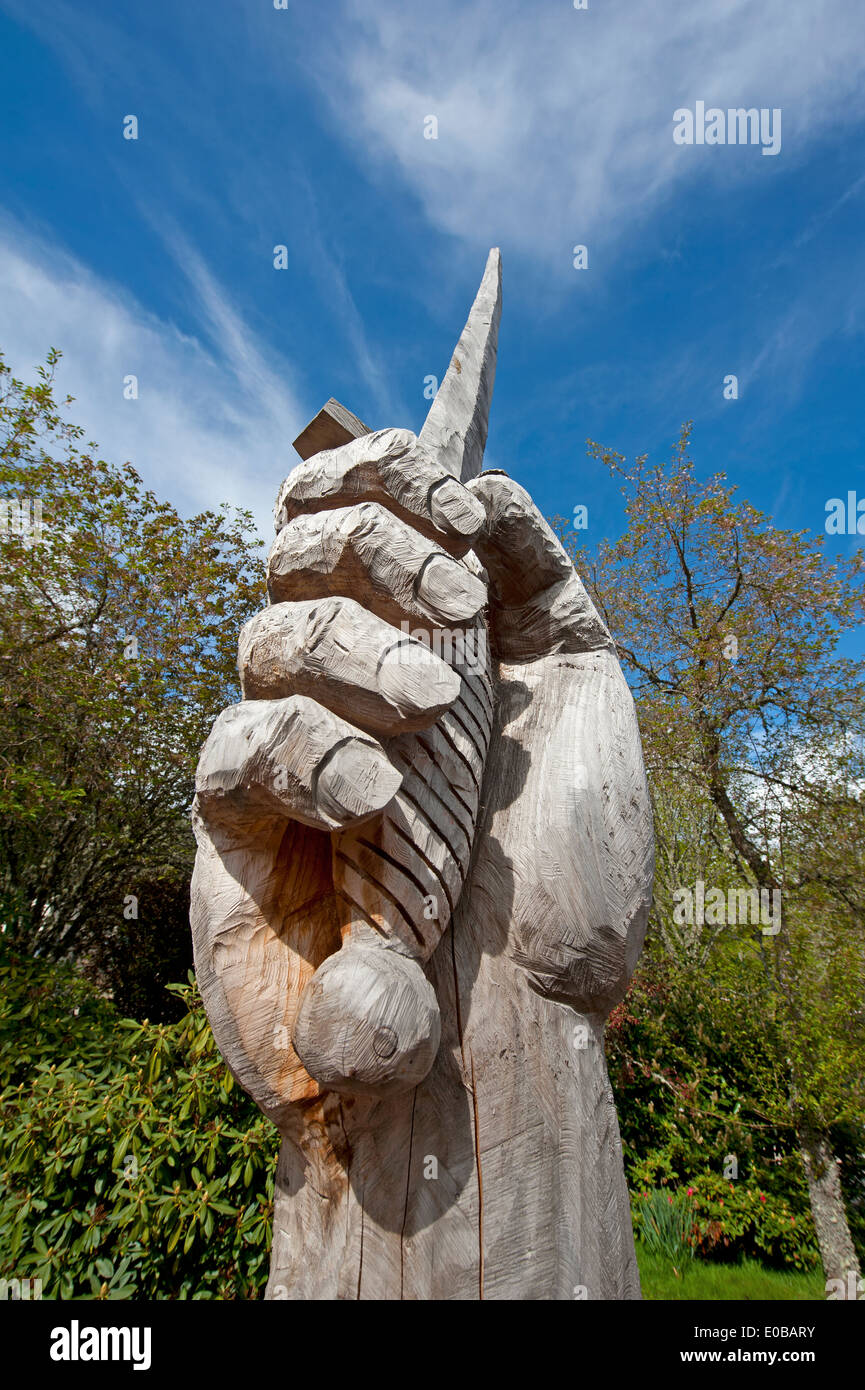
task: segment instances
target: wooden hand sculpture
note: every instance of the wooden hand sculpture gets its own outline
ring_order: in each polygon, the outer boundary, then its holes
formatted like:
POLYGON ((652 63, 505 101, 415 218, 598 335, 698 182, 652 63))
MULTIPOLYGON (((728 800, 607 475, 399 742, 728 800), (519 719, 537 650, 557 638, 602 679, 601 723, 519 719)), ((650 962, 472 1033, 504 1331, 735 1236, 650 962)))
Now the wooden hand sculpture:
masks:
POLYGON ((201 755, 193 816, 198 848, 191 898, 196 970, 218 1045, 235 1075, 281 1130, 270 1298, 639 1297, 617 1125, 604 1063, 603 1020, 624 993, 641 946, 652 893, 651 821, 634 710, 610 637, 558 541, 523 489, 500 472, 481 473, 500 315, 500 261, 492 251, 478 297, 420 437, 396 428, 374 433, 332 402, 295 444, 304 459, 281 487, 268 569, 269 605, 239 637, 243 701, 220 715, 201 755))

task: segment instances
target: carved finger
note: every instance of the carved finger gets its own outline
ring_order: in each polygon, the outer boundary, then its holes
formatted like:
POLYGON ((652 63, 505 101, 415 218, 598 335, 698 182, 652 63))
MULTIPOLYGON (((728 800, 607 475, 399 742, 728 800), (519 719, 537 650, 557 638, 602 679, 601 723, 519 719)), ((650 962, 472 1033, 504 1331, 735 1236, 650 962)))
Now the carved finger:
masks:
POLYGON ((279 532, 268 559, 268 589, 272 602, 321 598, 327 595, 353 596, 380 618, 397 626, 409 618, 445 626, 464 624, 475 618, 487 600, 486 585, 462 564, 378 503, 362 503, 357 506, 297 517, 279 532))
POLYGON ((202 750, 196 776, 196 795, 203 818, 240 829, 245 821, 268 816, 291 818, 318 829, 333 830, 360 823, 383 809, 401 786, 402 775, 390 761, 379 743, 314 701, 299 695, 284 699, 244 701, 221 712, 202 750))
POLYGON ((524 489, 504 474, 490 471, 469 483, 470 490, 484 505, 487 520, 473 547, 488 572, 493 619, 493 633, 497 654, 505 660, 526 661, 554 653, 579 652, 613 647, 609 634, 558 538, 524 489))
POLYGON ((334 450, 324 450, 298 465, 283 483, 276 503, 275 518, 277 531, 302 514, 345 507, 360 502, 377 502, 456 556, 466 554, 484 521, 483 507, 459 481, 420 444, 411 430, 387 429, 362 436, 334 450))
POLYGON ((331 597, 316 601, 275 604, 247 622, 239 638, 239 670, 245 699, 278 699, 297 694, 309 696, 356 726, 379 733, 395 734, 428 727, 455 702, 461 691, 460 676, 419 641, 413 640, 348 598, 331 597))

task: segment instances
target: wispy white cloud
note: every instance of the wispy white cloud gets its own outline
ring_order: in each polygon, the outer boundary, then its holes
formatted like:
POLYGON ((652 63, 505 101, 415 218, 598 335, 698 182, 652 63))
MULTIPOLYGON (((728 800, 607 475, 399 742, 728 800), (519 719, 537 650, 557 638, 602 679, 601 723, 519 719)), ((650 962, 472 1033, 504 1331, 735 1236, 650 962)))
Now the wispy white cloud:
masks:
MULTIPOLYGON (((860 0, 671 0, 655 6, 608 0, 579 12, 566 0, 438 0, 435 5, 405 5, 404 0, 334 0, 321 15, 299 6, 290 16, 265 4, 245 12, 216 0, 206 29, 181 9, 168 30, 127 26, 119 14, 100 18, 62 0, 1 0, 47 42, 97 108, 106 104, 106 90, 140 90, 192 140, 199 168, 210 158, 208 180, 193 179, 177 153, 166 156, 168 196, 157 199, 183 221, 189 192, 206 208, 215 247, 259 247, 286 239, 316 291, 326 335, 333 331, 334 391, 354 372, 376 414, 369 422, 404 421, 407 413, 384 367, 386 352, 365 330, 345 252, 351 221, 319 223, 314 162, 323 146, 279 134, 280 92, 301 81, 309 83, 312 124, 329 108, 332 128, 381 190, 381 216, 422 229, 424 269, 411 289, 434 316, 461 321, 464 293, 490 244, 504 246, 509 294, 530 296, 536 322, 571 311, 579 327, 602 315, 611 295, 624 293, 642 258, 674 259, 689 239, 681 229, 707 192, 759 187, 809 156, 830 131, 836 139, 865 113, 865 11, 860 0), (778 158, 763 158, 757 148, 677 147, 672 140, 672 111, 699 98, 710 104, 782 107, 784 144, 778 158), (575 306, 562 294, 562 279, 574 280, 569 247, 589 242, 592 267, 604 266, 575 306), (273 98, 273 127, 246 127, 241 98, 249 73, 273 98), (236 121, 223 118, 218 100, 228 72, 237 77, 236 121), (279 170, 257 153, 265 141, 280 146, 279 170), (423 139, 424 116, 437 115, 439 140, 423 139), (513 276, 513 251, 523 262, 513 276)), ((189 435, 190 470, 215 479, 224 459, 225 496, 253 488, 261 516, 290 457, 289 440, 321 400, 307 400, 296 414, 286 371, 244 326, 198 253, 175 239, 173 250, 193 285, 203 334, 190 341, 97 281, 96 288, 135 325, 140 350, 152 330, 151 392, 162 369, 161 417, 189 435), (234 442, 248 461, 238 470, 234 442)), ((744 333, 719 315, 711 324, 725 371, 738 371, 744 393, 760 377, 775 379, 793 397, 820 342, 861 325, 863 300, 847 286, 826 290, 832 267, 814 279, 804 278, 781 308, 755 294, 744 333)), ((686 344, 658 349, 644 372, 646 401, 693 399, 716 369, 686 344)), ((145 417, 144 389, 139 402, 102 402, 102 437, 129 441, 113 452, 170 457, 164 426, 148 421, 133 438, 128 412, 145 417)), ((101 341, 69 313, 65 340, 99 352, 101 341)), ((56 288, 58 272, 36 256, 29 263, 33 292, 38 271, 56 288)), ((304 322, 281 319, 282 340, 303 341, 304 322)), ((752 272, 775 256, 778 248, 749 247, 752 272)), ((81 398, 102 370, 82 370, 81 398)), ((45 308, 32 321, 45 326, 45 308)))
POLYGON ((570 242, 637 232, 671 195, 706 178, 723 185, 773 176, 777 167, 801 160, 830 127, 859 119, 865 109, 865 14, 859 0, 815 0, 805 5, 783 0, 701 0, 700 4, 635 5, 632 0, 615 0, 578 12, 564 0, 540 0, 531 6, 509 0, 442 0, 435 5, 407 6, 400 0, 348 0, 341 44, 328 32, 330 56, 311 66, 340 126, 368 164, 398 170, 434 224, 462 240, 487 242, 493 229, 502 241, 540 259, 559 258, 566 267, 570 242), (680 147, 672 142, 672 112, 699 99, 710 105, 783 108, 783 145, 777 159, 762 159, 757 148, 680 147), (438 118, 438 140, 424 140, 423 119, 432 113, 438 118))
POLYGON ((801 247, 815 238, 842 207, 860 195, 865 189, 865 173, 854 180, 843 193, 828 207, 813 216, 806 227, 794 240, 793 247, 789 254, 790 260, 801 247))
POLYGON ((497 238, 531 256, 568 265, 567 245, 594 235, 608 242, 642 229, 676 192, 686 194, 704 179, 722 187, 773 177, 805 157, 828 131, 848 126, 865 116, 865 9, 859 0, 668 0, 659 6, 609 0, 578 10, 565 0, 437 0, 436 4, 406 5, 404 0, 332 0, 320 16, 299 8, 289 16, 265 4, 242 15, 226 0, 213 0, 207 31, 181 9, 174 17, 168 44, 162 29, 131 30, 119 15, 88 12, 68 0, 2 0, 3 6, 50 45, 93 106, 104 105, 106 90, 145 93, 203 148, 233 148, 233 128, 215 116, 228 65, 242 76, 254 61, 257 83, 273 92, 275 112, 284 86, 305 79, 330 109, 334 131, 355 150, 359 165, 379 174, 388 195, 381 215, 393 217, 407 190, 419 201, 432 224, 475 248, 497 238), (710 105, 781 108, 783 141, 778 158, 762 159, 758 148, 676 146, 672 140, 673 111, 699 99, 710 105), (303 50, 303 63, 292 69, 284 40, 288 32, 303 50), (432 113, 438 119, 438 140, 424 140, 424 118, 432 113))
POLYGON ((130 460, 151 487, 186 513, 226 502, 251 509, 264 538, 272 534, 272 504, 282 476, 292 465, 290 442, 305 422, 290 385, 288 367, 259 344, 198 253, 176 235, 172 248, 192 287, 203 331, 194 337, 145 310, 135 299, 41 238, 8 221, 0 224, 0 345, 16 374, 28 376, 53 345, 63 352, 58 385, 77 399, 72 411, 106 458, 130 460), (124 377, 138 377, 138 400, 124 399, 124 377))
MULTIPOLYGON (((370 403, 378 412, 378 420, 405 419, 405 405, 375 354, 351 289, 348 277, 334 239, 322 225, 315 189, 303 166, 297 162, 292 171, 293 196, 292 201, 293 237, 292 248, 295 255, 301 255, 319 291, 322 303, 345 343, 354 370, 366 389, 370 403)), ((263 205, 267 203, 268 197, 265 190, 263 205)))
MULTIPOLYGON (((214 0, 206 33, 192 15, 180 10, 172 14, 170 30, 148 26, 131 33, 121 14, 96 15, 67 0, 0 0, 22 25, 29 26, 55 54, 88 104, 115 123, 121 156, 127 153, 119 136, 118 94, 131 110, 145 111, 144 128, 158 116, 163 125, 184 132, 177 148, 165 148, 157 193, 116 154, 111 161, 112 175, 197 284, 203 307, 212 301, 194 249, 160 209, 171 207, 176 217, 204 211, 219 243, 242 241, 257 256, 263 247, 286 242, 296 267, 320 287, 321 313, 333 323, 338 348, 366 388, 369 410, 382 420, 405 418, 405 406, 381 362, 361 316, 340 251, 342 227, 322 226, 314 183, 291 145, 280 153, 277 171, 261 149, 271 138, 247 118, 241 101, 238 122, 223 117, 227 67, 236 68, 238 80, 232 97, 249 81, 272 90, 277 111, 286 85, 284 38, 286 16, 268 8, 245 16, 226 0, 214 0), (195 173, 207 166, 209 179, 192 178, 183 158, 194 149, 195 173)), ((303 323, 296 322, 283 328, 302 335, 303 323)))

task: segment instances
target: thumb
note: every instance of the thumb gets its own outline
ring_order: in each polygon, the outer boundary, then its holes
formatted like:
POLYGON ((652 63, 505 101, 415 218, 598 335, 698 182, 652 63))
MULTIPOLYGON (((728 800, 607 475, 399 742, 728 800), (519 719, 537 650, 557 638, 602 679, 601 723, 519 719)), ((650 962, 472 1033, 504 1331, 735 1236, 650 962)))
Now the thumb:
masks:
POLYGON ((529 662, 551 654, 613 648, 613 642, 564 548, 524 488, 500 471, 489 471, 466 485, 485 508, 486 520, 473 546, 489 574, 492 638, 496 653, 504 661, 529 662))

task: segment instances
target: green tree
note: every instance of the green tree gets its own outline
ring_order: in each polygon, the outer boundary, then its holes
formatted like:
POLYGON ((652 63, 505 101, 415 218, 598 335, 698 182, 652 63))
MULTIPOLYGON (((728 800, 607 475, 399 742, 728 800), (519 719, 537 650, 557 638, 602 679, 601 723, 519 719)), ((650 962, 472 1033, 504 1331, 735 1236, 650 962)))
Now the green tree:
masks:
POLYGON ((216 714, 237 696, 236 635, 240 625, 261 605, 260 561, 249 512, 208 511, 187 519, 144 487, 132 466, 107 464, 67 419, 54 397, 54 375, 60 354, 52 350, 32 385, 18 381, 0 356, 0 918, 8 942, 49 957, 83 954, 97 942, 125 942, 124 925, 142 919, 158 931, 158 918, 148 907, 147 884, 178 892, 190 873, 193 845, 186 819, 198 751, 216 714))
MULTIPOLYGON (((863 618, 863 556, 828 561, 820 537, 776 529, 719 474, 700 482, 689 454, 690 426, 685 425, 668 466, 652 464, 642 455, 629 469, 623 457, 589 441, 589 452, 622 480, 628 524, 622 538, 590 557, 569 542, 595 601, 612 630, 636 695, 657 808, 672 783, 710 811, 709 838, 735 876, 738 902, 753 888, 778 914, 771 924, 752 921, 750 936, 765 987, 750 1003, 764 1011, 766 1049, 786 1073, 786 1117, 798 1136, 826 1277, 841 1278, 858 1267, 849 1231, 831 1136, 837 1126, 852 1125, 862 1137, 863 1095, 863 852, 865 824, 862 772, 865 665, 839 654, 839 638, 863 618)), ((660 816, 662 884, 669 841, 660 816)))

